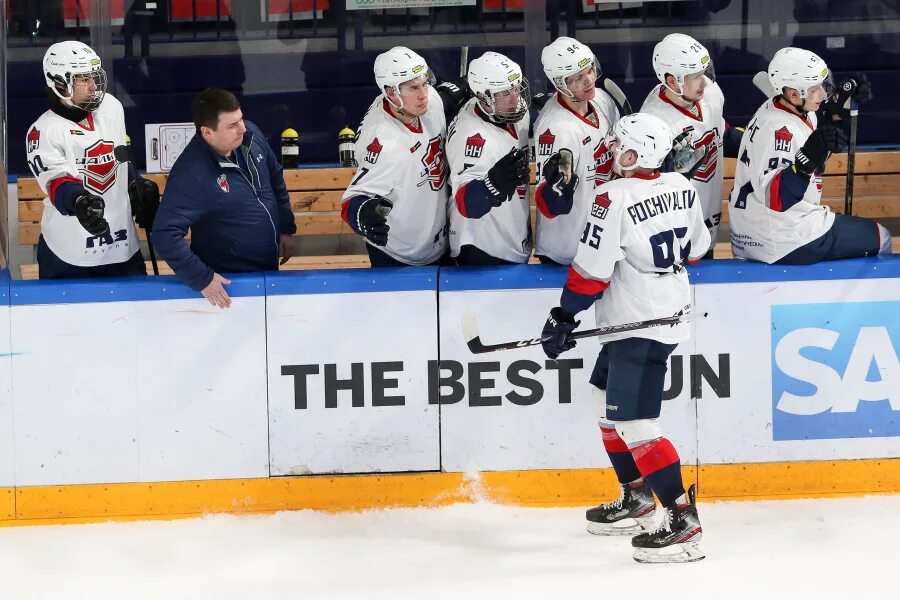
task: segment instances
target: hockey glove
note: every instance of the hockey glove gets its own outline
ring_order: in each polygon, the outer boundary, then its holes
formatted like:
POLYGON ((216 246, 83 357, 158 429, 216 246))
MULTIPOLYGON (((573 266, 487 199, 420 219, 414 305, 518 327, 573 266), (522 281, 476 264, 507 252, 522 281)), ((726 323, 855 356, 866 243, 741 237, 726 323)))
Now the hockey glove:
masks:
POLYGON ((128 191, 133 215, 138 226, 149 232, 152 228, 153 224, 160 200, 160 194, 158 186, 153 180, 142 178, 131 181, 128 187, 128 191))
POLYGON ((795 155, 794 170, 808 177, 817 172, 821 172, 830 153, 845 152, 847 145, 847 135, 841 128, 826 124, 821 126, 809 136, 807 140, 795 155))
POLYGON ((707 147, 694 148, 692 144, 691 135, 694 126, 689 126, 682 131, 679 135, 674 138, 672 149, 666 157, 661 168, 662 172, 679 172, 690 180, 703 163, 707 152, 707 147))
POLYGON ((542 332, 541 341, 544 352, 550 359, 555 359, 561 354, 575 347, 576 341, 569 337, 581 322, 573 320, 575 316, 561 307, 556 307, 551 310, 542 332))
POLYGON ((551 97, 551 95, 543 92, 533 94, 531 101, 531 108, 539 111, 542 110, 551 97))
POLYGON ((496 162, 488 172, 485 181, 486 188, 492 197, 492 203, 496 206, 509 199, 519 185, 528 185, 530 173, 526 150, 514 148, 496 162))
POLYGON ((542 174, 544 179, 547 183, 559 196, 571 199, 579 181, 577 176, 572 169, 572 153, 567 148, 550 156, 544 163, 542 167, 542 174))
POLYGON ((389 227, 386 222, 386 218, 393 206, 392 202, 385 198, 378 196, 374 196, 362 204, 359 209, 357 215, 357 228, 360 234, 376 246, 386 246, 388 239, 389 227))
POLYGON ((94 236, 100 236, 109 234, 110 230, 110 226, 104 218, 105 203, 103 198, 85 192, 77 196, 73 202, 73 211, 76 217, 84 229, 94 236))
POLYGON ((835 91, 826 101, 822 106, 823 113, 828 117, 837 116, 843 119, 849 117, 849 113, 845 107, 845 105, 850 98, 860 105, 865 105, 873 99, 870 82, 864 73, 855 72, 850 74, 848 78, 841 82, 837 87, 835 91))
POLYGON ((454 80, 438 82, 434 87, 443 101, 445 112, 449 117, 455 115, 459 110, 473 95, 465 77, 454 80))

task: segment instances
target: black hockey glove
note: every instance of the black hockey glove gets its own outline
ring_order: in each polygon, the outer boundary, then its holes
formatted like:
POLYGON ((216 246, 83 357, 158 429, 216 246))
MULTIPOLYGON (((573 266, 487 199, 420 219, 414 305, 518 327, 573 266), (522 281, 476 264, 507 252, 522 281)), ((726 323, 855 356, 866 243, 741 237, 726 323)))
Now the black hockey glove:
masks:
POLYGON ((444 104, 445 112, 449 116, 454 116, 459 110, 473 95, 465 77, 459 79, 444 81, 438 83, 434 86, 444 104))
POLYGON ((378 196, 373 196, 361 205, 358 212, 357 223, 360 234, 376 246, 386 246, 388 239, 389 227, 386 222, 386 218, 393 206, 392 202, 385 198, 378 196))
POLYGON ((160 194, 158 186, 153 180, 142 178, 131 181, 128 187, 128 191, 133 215, 138 226, 149 232, 152 228, 153 224, 160 200, 160 194))
POLYGON ((107 221, 103 218, 105 206, 103 198, 86 192, 77 196, 73 202, 73 211, 76 217, 84 229, 94 236, 101 236, 110 233, 110 227, 107 221))
POLYGON ((821 126, 811 134, 805 143, 798 151, 795 156, 794 169, 799 173, 809 176, 816 172, 821 172, 830 153, 845 152, 847 145, 847 135, 843 130, 835 126, 826 124, 821 126))
POLYGON ((561 151, 553 154, 545 161, 542 167, 542 176, 549 186, 560 196, 568 198, 572 197, 578 183, 578 177, 573 171, 573 164, 572 153, 567 149, 562 149, 561 151), (568 182, 565 180, 568 176, 568 182))
POLYGON ((503 202, 509 199, 519 185, 528 185, 530 173, 527 152, 523 149, 514 148, 496 162, 487 173, 485 184, 492 197, 494 206, 498 206, 503 202))
POLYGON ((551 310, 543 329, 541 338, 543 351, 550 359, 555 359, 561 354, 575 347, 576 342, 569 337, 581 322, 575 321, 573 315, 561 307, 556 307, 551 310))
POLYGON ((540 111, 546 104, 550 99, 552 95, 544 92, 533 94, 531 102, 531 108, 540 111))
POLYGON ((855 72, 850 74, 848 78, 842 81, 837 87, 834 93, 823 103, 822 108, 824 115, 828 117, 837 116, 843 119, 849 117, 849 113, 845 108, 845 104, 850 97, 860 105, 865 105, 873 99, 873 95, 870 82, 864 73, 855 72))

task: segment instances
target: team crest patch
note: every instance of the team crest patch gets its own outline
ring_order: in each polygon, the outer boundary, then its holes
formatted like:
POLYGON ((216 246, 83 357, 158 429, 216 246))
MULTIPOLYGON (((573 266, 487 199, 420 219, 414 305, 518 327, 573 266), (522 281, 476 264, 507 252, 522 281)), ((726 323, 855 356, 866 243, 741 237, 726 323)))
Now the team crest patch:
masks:
POLYGON ((793 135, 786 126, 785 126, 775 132, 775 151, 788 152, 792 149, 791 148, 793 135))
POLYGON ((114 146, 113 142, 105 140, 100 140, 85 150, 83 157, 76 159, 76 164, 83 176, 84 187, 97 194, 103 194, 116 183, 118 163, 113 154, 114 146))
POLYGON ((225 174, 221 174, 217 179, 217 183, 220 188, 224 192, 230 192, 230 187, 225 174))
POLYGON ((31 153, 37 150, 39 146, 40 140, 40 134, 39 130, 33 127, 27 132, 27 152, 31 153))
POLYGON ((551 155, 555 141, 555 135, 548 129, 538 136, 538 155, 551 155))
POLYGON ((611 203, 607 192, 596 196, 594 202, 591 207, 591 215, 596 218, 603 219, 607 216, 609 207, 611 203))
POLYGON ((379 156, 383 149, 383 147, 376 137, 366 148, 366 152, 365 161, 374 164, 377 162, 379 156))
POLYGON ((480 158, 486 140, 478 132, 476 134, 467 138, 464 153, 465 157, 476 158, 480 158))

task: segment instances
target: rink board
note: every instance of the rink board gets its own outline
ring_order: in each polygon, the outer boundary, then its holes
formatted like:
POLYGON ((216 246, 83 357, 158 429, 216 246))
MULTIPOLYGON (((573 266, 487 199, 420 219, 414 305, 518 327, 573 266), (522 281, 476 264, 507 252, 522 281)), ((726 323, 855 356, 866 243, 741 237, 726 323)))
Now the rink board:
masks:
MULTIPOLYGON (((600 343, 586 339, 557 363, 534 347, 473 356, 464 344, 462 314, 474 313, 484 343, 537 337, 564 280, 565 269, 532 266, 488 269, 309 272, 234 277, 232 308, 221 312, 172 278, 66 283, 2 281, 0 299, 0 520, 41 522, 309 508, 343 510, 382 506, 439 504, 482 499, 531 505, 590 504, 616 490, 596 424, 601 408, 586 382, 600 343)), ((660 421, 681 455, 686 480, 698 480, 703 498, 784 497, 900 492, 900 317, 900 258, 838 262, 793 269, 728 261, 706 262, 691 270, 695 308, 709 316, 693 323, 693 338, 674 350, 660 421)), ((591 312, 584 312, 581 328, 593 326, 591 312)))

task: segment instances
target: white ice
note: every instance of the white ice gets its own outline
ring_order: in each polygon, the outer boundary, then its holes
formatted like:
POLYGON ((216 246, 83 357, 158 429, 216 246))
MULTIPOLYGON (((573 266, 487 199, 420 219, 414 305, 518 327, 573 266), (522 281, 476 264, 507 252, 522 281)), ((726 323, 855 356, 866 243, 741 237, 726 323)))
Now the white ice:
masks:
POLYGON ((704 599, 805 599, 900 598, 900 495, 845 499, 765 502, 700 503, 706 559, 696 564, 644 565, 633 563, 629 538, 600 538, 584 530, 583 508, 519 508, 482 503, 435 509, 399 509, 337 514, 302 511, 263 516, 218 515, 189 520, 0 528, 0 597, 12 600, 37 598, 58 599, 265 599, 288 598, 317 599, 549 599, 648 600, 669 598, 704 599))

